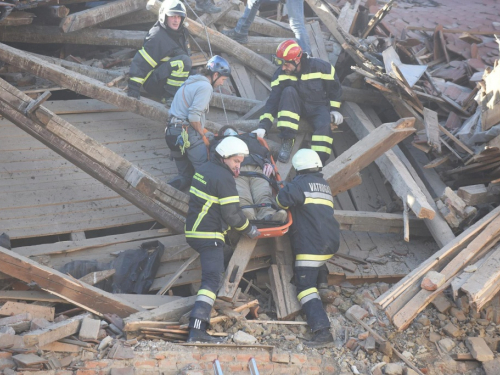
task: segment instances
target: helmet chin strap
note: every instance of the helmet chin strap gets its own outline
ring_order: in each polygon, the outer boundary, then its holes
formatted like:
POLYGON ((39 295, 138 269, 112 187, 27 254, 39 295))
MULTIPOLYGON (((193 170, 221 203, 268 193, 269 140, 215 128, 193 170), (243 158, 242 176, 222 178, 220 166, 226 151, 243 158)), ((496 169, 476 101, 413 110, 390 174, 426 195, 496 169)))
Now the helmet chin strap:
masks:
POLYGON ((217 81, 221 76, 219 72, 219 77, 217 77, 214 81, 213 77, 215 73, 216 75, 216 72, 213 72, 211 76, 211 80, 212 80, 211 84, 214 89, 214 86, 217 81))

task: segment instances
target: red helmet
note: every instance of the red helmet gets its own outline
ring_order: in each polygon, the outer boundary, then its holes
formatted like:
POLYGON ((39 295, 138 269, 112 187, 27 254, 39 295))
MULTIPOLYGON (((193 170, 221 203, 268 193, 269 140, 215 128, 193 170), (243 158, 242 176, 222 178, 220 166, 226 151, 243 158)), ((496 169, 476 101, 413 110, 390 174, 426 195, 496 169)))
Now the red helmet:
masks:
POLYGON ((287 40, 281 43, 280 43, 277 49, 276 54, 274 57, 274 61, 276 65, 281 65, 286 62, 291 62, 297 65, 300 61, 302 54, 302 49, 295 40, 287 40))

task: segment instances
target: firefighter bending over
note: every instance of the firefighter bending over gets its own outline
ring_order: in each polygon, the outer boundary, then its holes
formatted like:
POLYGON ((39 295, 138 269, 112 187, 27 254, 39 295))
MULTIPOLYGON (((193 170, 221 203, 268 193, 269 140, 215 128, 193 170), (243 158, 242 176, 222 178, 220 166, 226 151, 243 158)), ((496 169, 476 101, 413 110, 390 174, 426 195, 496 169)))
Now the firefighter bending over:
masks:
POLYGON ((128 96, 140 99, 140 87, 152 95, 170 102, 179 88, 188 78, 192 65, 190 57, 191 52, 188 39, 189 35, 183 24, 186 17, 186 9, 183 3, 178 0, 165 0, 161 6, 158 20, 145 37, 142 49, 137 52, 132 61, 129 74, 130 78, 128 84, 128 96))
POLYGON ((247 145, 241 140, 234 137, 226 137, 217 146, 211 160, 199 167, 193 178, 190 193, 189 207, 186 222, 185 236, 188 244, 199 253, 202 269, 202 277, 201 286, 198 292, 196 301, 190 316, 188 342, 220 342, 220 339, 207 334, 206 330, 210 320, 210 315, 222 277, 224 270, 224 235, 230 226, 252 238, 258 237, 260 233, 255 226, 251 225, 241 210, 235 180, 239 176, 240 166, 244 159, 249 153, 247 145))
POLYGON ((334 68, 330 63, 317 58, 309 57, 294 40, 288 40, 283 42, 278 46, 274 61, 279 67, 274 74, 271 84, 272 90, 265 106, 265 112, 260 118, 259 129, 254 131, 260 137, 264 137, 272 126, 275 117, 277 116, 277 126, 281 130, 282 146, 278 156, 278 160, 285 163, 289 160, 301 117, 311 122, 314 129, 311 144, 311 149, 316 151, 324 165, 331 154, 331 148, 333 140, 330 123, 339 124, 343 122, 343 117, 339 112, 342 89, 334 68))
POLYGON ((329 185, 320 172, 322 168, 322 163, 316 151, 309 149, 300 149, 292 159, 292 163, 297 173, 296 177, 281 190, 276 197, 276 201, 281 208, 291 210, 293 221, 290 231, 292 248, 295 258, 294 270, 298 299, 307 318, 307 322, 313 333, 312 339, 304 343, 311 347, 321 347, 330 345, 333 341, 333 337, 330 331, 330 321, 324 309, 318 291, 318 276, 325 271, 326 263, 339 248, 339 225, 334 216, 333 199, 329 185))

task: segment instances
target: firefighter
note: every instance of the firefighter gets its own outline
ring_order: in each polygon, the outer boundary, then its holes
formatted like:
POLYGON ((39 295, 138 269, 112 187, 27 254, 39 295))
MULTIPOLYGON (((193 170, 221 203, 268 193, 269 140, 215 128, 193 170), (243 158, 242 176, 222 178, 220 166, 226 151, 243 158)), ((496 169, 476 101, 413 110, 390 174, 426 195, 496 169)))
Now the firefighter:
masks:
POLYGON ((317 288, 321 271, 326 269, 326 261, 332 257, 339 247, 339 225, 334 217, 333 200, 330 188, 320 172, 323 165, 317 152, 310 149, 300 149, 292 159, 292 164, 297 173, 295 178, 281 189, 276 197, 277 204, 282 208, 291 210, 293 221, 290 230, 292 248, 295 258, 295 285, 297 289, 298 299, 307 318, 307 322, 313 333, 312 339, 304 343, 311 347, 320 347, 330 345, 333 341, 333 337, 329 329, 330 325, 329 319, 323 307, 317 288))
POLYGON ((274 63, 280 66, 274 74, 271 84, 272 90, 265 106, 265 112, 260 118, 259 129, 253 131, 260 137, 264 137, 272 126, 275 117, 277 116, 277 126, 281 130, 282 146, 278 155, 278 160, 285 163, 289 160, 301 117, 309 121, 314 129, 310 148, 316 151, 324 165, 331 154, 331 146, 333 141, 330 123, 340 124, 344 121, 342 115, 338 112, 342 90, 333 66, 329 63, 320 59, 309 57, 294 40, 287 40, 280 44, 274 57, 274 63))
POLYGON ((206 132, 204 128, 205 120, 205 114, 208 109, 213 90, 223 84, 230 75, 231 69, 228 62, 216 54, 207 63, 204 69, 198 74, 190 76, 183 86, 175 95, 170 110, 170 118, 165 131, 165 138, 179 173, 169 184, 179 190, 183 190, 190 186, 192 178, 196 169, 208 160, 207 149, 213 136, 212 132, 206 132))
POLYGON ((188 78, 192 65, 190 57, 191 53, 188 40, 189 34, 183 24, 186 17, 186 8, 180 0, 165 0, 161 6, 158 20, 145 37, 142 49, 137 52, 132 61, 129 74, 130 78, 128 84, 128 96, 139 99, 141 86, 150 94, 169 103, 179 88, 188 78))
POLYGON ((240 166, 244 159, 249 153, 248 148, 243 141, 235 137, 226 137, 217 146, 214 154, 210 161, 202 165, 194 176, 190 191, 189 209, 186 219, 185 235, 188 244, 199 253, 202 269, 202 280, 193 309, 190 316, 188 342, 220 342, 220 340, 205 333, 210 320, 210 315, 222 277, 224 270, 224 234, 230 226, 253 239, 261 235, 256 227, 251 225, 239 206, 239 198, 236 188, 235 178, 239 176, 240 166))

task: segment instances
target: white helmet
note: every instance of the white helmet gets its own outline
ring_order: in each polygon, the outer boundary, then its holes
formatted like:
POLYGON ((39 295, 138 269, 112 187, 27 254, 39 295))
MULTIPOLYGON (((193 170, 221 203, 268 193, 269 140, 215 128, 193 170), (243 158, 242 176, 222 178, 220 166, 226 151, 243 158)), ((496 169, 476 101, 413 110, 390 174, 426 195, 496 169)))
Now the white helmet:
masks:
POLYGON ((240 139, 233 136, 229 136, 222 139, 215 149, 218 154, 223 158, 229 158, 236 155, 245 156, 249 155, 248 147, 246 143, 240 139))
POLYGON ((186 10, 185 6, 181 1, 177 0, 167 0, 163 1, 159 11, 159 16, 158 20, 166 29, 166 20, 167 16, 178 16, 182 17, 181 27, 183 22, 186 17, 186 10))
POLYGON ((320 158, 316 151, 309 149, 299 149, 292 159, 292 165, 297 171, 301 171, 309 169, 322 168, 323 166, 320 158))

